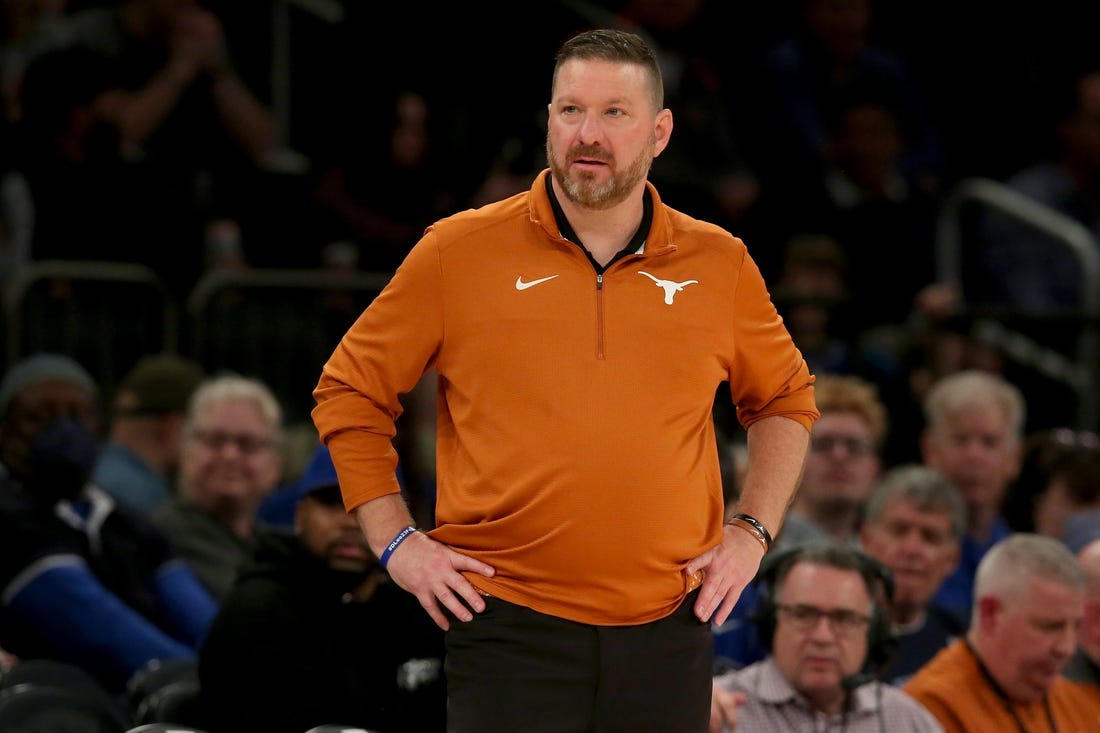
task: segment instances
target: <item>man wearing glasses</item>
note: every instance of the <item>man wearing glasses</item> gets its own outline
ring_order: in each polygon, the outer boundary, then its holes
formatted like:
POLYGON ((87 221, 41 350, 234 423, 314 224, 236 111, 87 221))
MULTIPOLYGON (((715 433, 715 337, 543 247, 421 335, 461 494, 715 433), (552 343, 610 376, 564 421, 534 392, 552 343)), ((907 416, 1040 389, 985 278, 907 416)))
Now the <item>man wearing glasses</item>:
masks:
MULTIPOLYGON (((880 453, 888 428, 887 410, 878 397, 874 385, 856 376, 819 374, 815 384, 815 401, 821 416, 813 426, 810 449, 806 459, 802 478, 793 503, 776 538, 776 548, 793 547, 807 542, 830 539, 855 546, 859 546, 859 528, 868 497, 882 472, 880 453)), ((754 625, 748 622, 759 602, 759 586, 750 584, 743 592, 726 623, 713 627, 716 665, 745 665, 761 660, 769 650, 760 642, 754 625)))
POLYGON ((888 731, 940 732, 942 727, 928 711, 896 687, 877 681, 873 671, 888 658, 891 647, 890 627, 883 607, 892 595, 892 578, 882 566, 853 547, 829 540, 793 547, 767 559, 756 579, 768 586, 756 616, 761 636, 770 654, 763 660, 715 678, 710 731, 716 733, 738 729, 758 732, 829 729, 857 733, 884 733, 888 731))
POLYGON ((888 429, 887 410, 877 395, 875 386, 859 377, 827 374, 816 377, 815 398, 821 416, 813 428, 810 453, 807 457, 803 477, 791 508, 777 541, 777 547, 791 546, 808 541, 828 538, 855 545, 859 542, 858 529, 866 501, 882 469, 880 450, 888 429))
POLYGON ((183 433, 178 493, 151 515, 153 520, 219 603, 228 594, 239 568, 252 556, 259 504, 280 482, 284 471, 281 445, 283 438, 282 406, 269 387, 259 379, 233 374, 222 374, 205 380, 190 398, 183 433))

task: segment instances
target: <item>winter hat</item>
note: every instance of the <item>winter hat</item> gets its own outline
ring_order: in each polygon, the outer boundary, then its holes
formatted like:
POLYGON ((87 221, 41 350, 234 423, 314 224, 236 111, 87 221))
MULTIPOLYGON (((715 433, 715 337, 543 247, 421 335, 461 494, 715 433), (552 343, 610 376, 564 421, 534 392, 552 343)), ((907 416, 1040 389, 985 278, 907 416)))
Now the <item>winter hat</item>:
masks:
POLYGON ((54 353, 40 353, 25 358, 13 365, 5 374, 0 384, 0 416, 5 416, 14 396, 28 387, 42 382, 54 380, 65 381, 84 388, 95 394, 98 390, 95 381, 84 367, 68 356, 54 353))

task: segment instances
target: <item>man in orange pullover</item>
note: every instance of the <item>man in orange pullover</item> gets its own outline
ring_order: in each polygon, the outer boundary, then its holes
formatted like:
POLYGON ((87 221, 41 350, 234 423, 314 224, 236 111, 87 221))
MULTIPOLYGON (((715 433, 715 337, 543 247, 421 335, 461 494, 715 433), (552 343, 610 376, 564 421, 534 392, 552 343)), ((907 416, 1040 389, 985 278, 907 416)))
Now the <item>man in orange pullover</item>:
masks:
POLYGON ((526 193, 442 220, 429 228, 376 300, 350 329, 325 366, 315 393, 314 421, 334 457, 346 503, 394 580, 412 594, 447 633, 448 723, 451 733, 626 731, 706 731, 709 716, 712 642, 708 620, 725 620, 777 531, 801 472, 815 410, 811 375, 770 300, 759 271, 739 238, 665 206, 646 177, 653 160, 666 147, 673 127, 654 53, 634 34, 596 29, 569 39, 558 52, 548 113, 548 167, 526 193), (395 477, 394 424, 401 411, 400 398, 431 368, 438 374, 436 527, 417 532, 395 477), (749 466, 735 514, 725 520, 712 409, 716 389, 727 381, 749 441, 749 466))
POLYGON ((994 545, 978 565, 971 623, 967 634, 939 652, 906 683, 903 689, 934 714, 948 733, 1019 731, 1030 733, 1071 733, 1100 730, 1100 697, 1060 675, 1076 650, 1078 629, 1084 616, 1085 575, 1076 558, 1059 540, 1030 533, 1016 533, 994 545))

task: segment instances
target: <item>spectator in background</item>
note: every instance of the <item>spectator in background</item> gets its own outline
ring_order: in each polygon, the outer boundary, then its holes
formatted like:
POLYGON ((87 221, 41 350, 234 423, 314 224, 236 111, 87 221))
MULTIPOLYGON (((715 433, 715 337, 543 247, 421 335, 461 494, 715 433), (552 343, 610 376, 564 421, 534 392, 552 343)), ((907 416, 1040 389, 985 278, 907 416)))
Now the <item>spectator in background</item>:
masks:
POLYGON ((976 318, 957 312, 954 289, 946 285, 941 292, 942 300, 933 295, 936 305, 930 307, 934 313, 918 307, 900 346, 901 361, 897 379, 884 386, 883 391, 891 412, 891 432, 884 452, 888 463, 895 464, 922 461, 921 436, 927 422, 924 405, 929 391, 940 379, 959 372, 975 370, 1004 374, 1008 365, 1007 357, 999 345, 981 332, 976 318))
POLYGON ((867 498, 881 471, 879 452, 888 428, 887 408, 878 399, 874 385, 858 377, 820 374, 815 385, 815 398, 821 416, 813 428, 810 447, 801 482, 778 541, 784 547, 809 540, 828 538, 850 544, 858 544, 859 528, 867 498))
POLYGON ((1012 528, 1018 531, 1032 531, 1064 540, 1072 528, 1071 517, 1100 511, 1100 438, 1092 431, 1077 431, 1063 427, 1036 431, 1025 438, 1019 478, 1011 485, 1005 502, 1006 518, 1012 528))
POLYGON ((24 73, 21 101, 22 114, 13 129, 12 162, 27 184, 30 246, 26 256, 33 260, 64 259, 88 259, 135 262, 147 262, 154 232, 173 228, 156 221, 157 203, 152 183, 143 164, 125 159, 118 130, 103 118, 101 108, 111 94, 103 58, 82 46, 63 46, 35 55, 24 73))
MULTIPOLYGON (((67 19, 65 47, 78 50, 95 65, 91 73, 98 92, 92 112, 94 119, 109 130, 126 162, 141 171, 150 210, 143 213, 144 241, 158 240, 158 247, 147 247, 131 260, 151 265, 176 295, 185 294, 204 267, 204 232, 207 225, 218 220, 243 218, 261 181, 260 170, 272 160, 278 144, 273 116, 235 73, 219 18, 193 0, 123 0, 72 12, 67 19)), ((109 231, 96 233, 103 244, 110 244, 109 231)))
POLYGON ((999 375, 982 370, 967 370, 945 376, 931 386, 924 403, 926 422, 920 441, 924 464, 940 473, 959 488, 967 505, 967 528, 958 565, 936 593, 935 602, 965 615, 972 604, 974 580, 979 563, 989 548, 1009 535, 1011 531, 1003 516, 1003 503, 1008 487, 1017 477, 1021 464, 1023 431, 1026 415, 1025 400, 1019 389, 999 375))
POLYGON ((1073 657, 1063 671, 1064 676, 1072 680, 1090 685, 1094 688, 1094 694, 1100 695, 1100 537, 1081 548, 1077 556, 1085 575, 1085 610, 1078 636, 1078 647, 1073 657))
POLYGON ((673 206, 691 206, 696 217, 713 221, 727 230, 738 231, 759 196, 759 180, 749 165, 745 147, 745 121, 731 114, 730 83, 716 54, 715 29, 706 0, 627 0, 617 3, 609 25, 642 35, 653 48, 661 67, 666 93, 666 104, 677 112, 678 145, 672 146, 654 162, 649 178, 673 206))
POLYGON ((932 715, 899 689, 876 680, 874 672, 888 656, 892 645, 890 625, 886 610, 891 597, 889 572, 851 546, 824 541, 789 548, 765 559, 757 579, 769 586, 757 618, 769 655, 765 660, 715 678, 710 732, 729 730, 802 730, 833 729, 849 731, 943 731, 932 715), (742 693, 743 704, 731 698, 730 692, 742 693))
POLYGON ((1074 451, 1062 457, 1050 466, 1047 482, 1034 500, 1035 532, 1059 539, 1066 539, 1069 518, 1078 515, 1095 514, 1100 508, 1100 449, 1074 451))
MULTIPOLYGON (((879 400, 873 384, 858 377, 818 373, 815 384, 815 399, 820 415, 812 430, 810 447, 800 484, 776 542, 776 547, 793 547, 809 541, 828 539, 852 545, 859 544, 859 528, 867 498, 882 470, 879 452, 888 429, 888 415, 885 405, 879 400)), ((718 666, 742 666, 762 659, 767 652, 751 619, 759 604, 763 590, 760 584, 752 583, 744 589, 728 619, 723 624, 713 626, 715 659, 718 666)))
POLYGON ((836 238, 850 262, 848 282, 855 303, 876 303, 873 309, 862 308, 853 314, 853 327, 859 334, 874 329, 905 327, 923 290, 935 280, 934 229, 940 199, 916 186, 905 176, 905 138, 902 127, 900 103, 889 93, 873 89, 850 88, 834 94, 824 107, 825 133, 822 170, 802 199, 788 202, 804 212, 801 222, 816 221, 818 227, 836 238))
MULTIPOLYGON (((59 42, 62 35, 63 19, 67 4, 66 0, 0 0, 0 290, 6 290, 10 280, 31 257, 35 210, 28 177, 22 165, 20 150, 23 141, 16 141, 16 130, 23 115, 24 77, 29 61, 47 48, 59 42)), ((54 92, 64 96, 63 85, 54 92)))
POLYGON ((173 495, 183 442, 183 427, 188 400, 203 378, 202 366, 190 360, 171 353, 144 356, 120 381, 114 395, 112 423, 108 439, 102 447, 93 474, 94 483, 121 503, 140 513, 149 514, 163 504, 173 495))
MULTIPOLYGON (((68 0, 0 0, 0 118, 5 122, 14 122, 22 116, 22 80, 28 61, 43 49, 60 43, 64 37, 64 18, 68 8, 68 0)), ((0 121, 0 131, 5 126, 0 121)))
POLYGON ((193 394, 188 406, 177 494, 151 516, 217 600, 223 599, 232 585, 238 569, 253 553, 258 509, 265 496, 276 487, 282 476, 282 409, 276 397, 261 380, 228 373, 205 380, 193 394))
POLYGON ((23 266, 30 260, 34 213, 32 197, 27 178, 16 166, 14 150, 15 145, 9 130, 0 121, 0 291, 7 292, 14 276, 22 271, 23 266))
POLYGON ((258 533, 256 552, 224 601, 201 650, 199 671, 205 708, 213 730, 253 730, 268 733, 300 733, 316 725, 337 722, 383 732, 443 733, 446 698, 443 671, 443 634, 421 610, 415 598, 398 587, 379 566, 353 516, 345 510, 328 448, 317 448, 300 481, 293 536, 279 532, 258 533))
POLYGON ((959 560, 961 543, 966 527, 966 505, 957 487, 934 470, 918 465, 904 465, 889 470, 876 485, 868 499, 863 523, 860 529, 860 543, 864 552, 884 565, 890 572, 894 582, 893 600, 886 611, 893 629, 896 645, 889 659, 879 672, 883 680, 900 686, 940 649, 965 632, 967 621, 964 615, 949 611, 931 600, 943 581, 953 571, 959 560))
POLYGON ((148 521, 117 506, 111 497, 88 482, 96 455, 99 420, 96 385, 87 371, 69 357, 46 353, 25 358, 8 369, 0 385, 0 645, 22 659, 51 658, 81 665, 110 689, 120 692, 131 675, 153 660, 193 656, 216 611, 215 603, 188 568, 174 556, 166 539, 148 521))
POLYGON ((782 260, 773 289, 776 306, 787 324, 792 337, 815 374, 849 374, 856 368, 857 357, 846 321, 847 313, 852 304, 847 281, 847 257, 837 241, 826 234, 804 234, 795 234, 785 242, 782 260))
MULTIPOLYGON (((1058 142, 1058 151, 1054 157, 1034 163, 1010 177, 1006 184, 1019 193, 1078 222, 1095 237, 1100 236, 1100 69, 1087 68, 1051 86, 1057 93, 1052 106, 1056 117, 1053 126, 1058 142)), ((1080 261, 1069 246, 1018 220, 999 214, 989 214, 983 233, 982 277, 976 279, 972 299, 1038 313, 1071 313, 1083 303, 1084 288, 1096 285, 1083 282, 1080 261)), ((1071 333, 1078 333, 1074 323, 1071 333)))
POLYGON ((784 242, 782 260, 773 290, 776 305, 801 352, 814 372, 859 376, 877 385, 887 385, 898 378, 900 361, 895 345, 876 343, 860 332, 855 312, 862 301, 854 300, 849 284, 849 258, 840 242, 825 231, 800 231, 784 242))
POLYGON ((333 241, 350 241, 355 245, 357 267, 370 272, 392 272, 432 222, 455 211, 457 207, 455 195, 444 187, 443 151, 439 149, 441 140, 428 96, 414 89, 401 89, 393 94, 380 121, 378 109, 369 109, 369 121, 345 125, 338 152, 324 168, 313 194, 322 212, 322 220, 333 241))
POLYGON ((872 0, 803 0, 800 26, 797 32, 779 42, 766 54, 763 77, 767 150, 773 163, 782 161, 785 178, 794 170, 816 175, 826 159, 827 108, 835 96, 854 88, 873 89, 894 95, 898 124, 905 150, 900 170, 908 184, 931 192, 938 189, 945 167, 939 136, 928 111, 924 92, 904 60, 890 51, 871 44, 872 0))
POLYGON ((997 543, 982 559, 976 577, 972 615, 967 634, 939 652, 902 687, 939 719, 947 733, 1026 730, 1094 731, 1100 718, 1100 697, 1061 675, 1077 646, 1077 630, 1084 617, 1085 578, 1077 559, 1058 540, 1029 533, 1016 533, 997 543))

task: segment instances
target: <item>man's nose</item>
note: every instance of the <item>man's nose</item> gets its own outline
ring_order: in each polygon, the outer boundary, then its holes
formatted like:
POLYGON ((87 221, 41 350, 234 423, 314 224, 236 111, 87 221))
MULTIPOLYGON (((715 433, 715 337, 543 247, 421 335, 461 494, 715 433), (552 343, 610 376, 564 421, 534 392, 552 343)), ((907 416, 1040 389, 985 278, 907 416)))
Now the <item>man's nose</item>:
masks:
POLYGON ((600 144, 604 139, 604 130, 602 122, 597 114, 585 113, 578 131, 578 135, 582 143, 590 145, 600 144))

